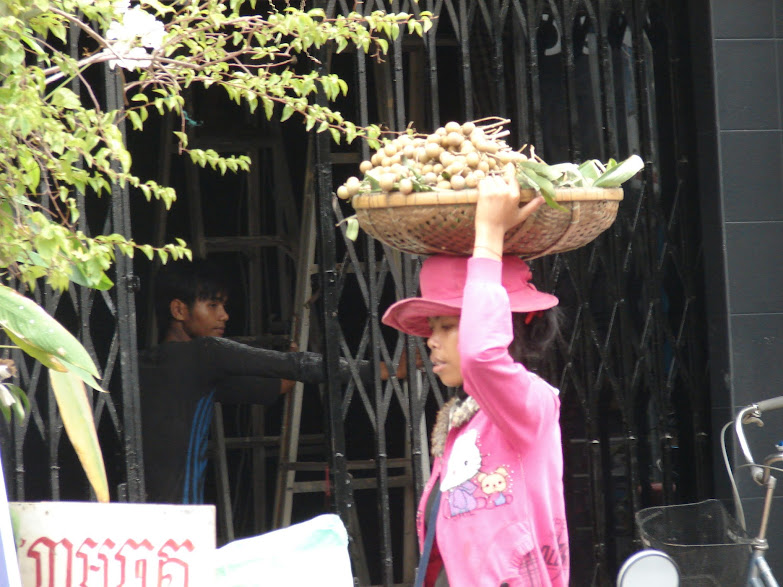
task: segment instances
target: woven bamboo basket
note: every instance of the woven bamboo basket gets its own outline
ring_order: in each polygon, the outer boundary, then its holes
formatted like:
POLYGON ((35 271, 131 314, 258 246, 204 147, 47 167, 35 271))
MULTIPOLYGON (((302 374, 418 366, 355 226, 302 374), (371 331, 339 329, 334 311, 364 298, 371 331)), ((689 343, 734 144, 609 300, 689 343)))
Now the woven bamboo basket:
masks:
MULTIPOLYGON (((423 255, 440 254, 471 255, 475 235, 474 220, 478 191, 472 188, 458 191, 443 191, 421 192, 406 195, 399 193, 356 195, 352 201, 359 224, 367 233, 393 248, 409 253, 423 255)), ((556 190, 556 200, 566 211, 558 210, 545 204, 541 206, 525 221, 509 230, 505 236, 504 253, 528 259, 569 251, 591 242, 614 222, 623 193, 622 188, 566 188, 556 190)), ((536 196, 535 190, 521 190, 521 201, 528 202, 536 196)))

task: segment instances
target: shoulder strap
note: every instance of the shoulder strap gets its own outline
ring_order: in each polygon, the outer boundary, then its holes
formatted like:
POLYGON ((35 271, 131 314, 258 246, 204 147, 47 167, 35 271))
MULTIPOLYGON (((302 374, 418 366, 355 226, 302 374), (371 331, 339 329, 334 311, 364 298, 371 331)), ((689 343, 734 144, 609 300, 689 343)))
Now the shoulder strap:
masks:
POLYGON ((414 587, 423 587, 435 536, 435 530, 441 497, 442 493, 436 485, 433 491, 438 491, 433 504, 427 522, 427 526, 425 540, 417 571, 414 587))

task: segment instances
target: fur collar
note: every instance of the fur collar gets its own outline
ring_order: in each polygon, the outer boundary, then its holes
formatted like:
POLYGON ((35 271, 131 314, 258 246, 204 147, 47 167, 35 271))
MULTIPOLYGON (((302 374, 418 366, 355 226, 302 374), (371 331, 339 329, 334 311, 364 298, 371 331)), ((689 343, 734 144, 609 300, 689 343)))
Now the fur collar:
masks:
POLYGON ((463 399, 458 397, 453 398, 444 404, 438 412, 431 437, 431 453, 433 457, 439 457, 443 455, 446 440, 448 433, 451 428, 458 428, 469 422, 472 417, 479 411, 480 407, 474 398, 468 396, 463 399))

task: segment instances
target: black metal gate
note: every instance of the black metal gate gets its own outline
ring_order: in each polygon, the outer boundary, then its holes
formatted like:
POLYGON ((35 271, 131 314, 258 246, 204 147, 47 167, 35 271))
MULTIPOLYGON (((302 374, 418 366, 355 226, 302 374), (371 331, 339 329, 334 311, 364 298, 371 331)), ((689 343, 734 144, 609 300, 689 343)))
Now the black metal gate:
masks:
MULTIPOLYGON (((37 288, 32 297, 80 339, 102 375, 100 384, 111 393, 88 392, 92 398, 93 413, 106 466, 111 501, 143 501, 143 481, 134 294, 137 284, 130 259, 119 254, 111 276, 116 286, 108 291, 97 291, 73 285, 68 292, 60 293, 46 287, 37 288)), ((14 420, 11 426, 0 420, 3 462, 10 499, 18 501, 94 499, 94 495, 67 437, 52 394, 46 369, 16 349, 12 354, 19 369, 19 384, 27 393, 31 403, 31 411, 24 421, 14 420)), ((76 228, 88 235, 117 233, 131 235, 128 187, 113 185, 111 197, 85 199, 83 195, 79 196, 80 217, 76 228)), ((106 66, 100 84, 93 89, 107 109, 114 110, 122 107, 121 79, 106 66)), ((77 29, 70 32, 70 49, 72 56, 80 53, 80 33, 77 29)), ((82 88, 79 80, 72 82, 72 90, 79 94, 82 88)))
MULTIPOLYGON (((647 164, 641 179, 628 182, 616 225, 582 250, 534 261, 534 272, 543 288, 558 295, 568 318, 564 338, 544 369, 546 377, 561 389, 567 500, 572 559, 572 585, 612 585, 618 564, 635 549, 633 512, 649 504, 702 498, 710 493, 710 442, 699 224, 693 157, 694 133, 691 111, 687 14, 683 3, 674 1, 421 1, 417 4, 397 1, 383 4, 394 11, 431 10, 438 19, 426 38, 400 37, 382 64, 361 53, 332 57, 332 68, 355 80, 351 97, 339 107, 362 123, 379 122, 400 131, 409 124, 426 133, 445 123, 498 115, 512 119, 511 146, 533 145, 547 162, 619 159, 638 152, 647 164)), ((390 483, 395 473, 388 463, 396 457, 410 458, 413 487, 418 498, 428 470, 426 434, 434 411, 447 393, 429 373, 405 383, 377 381, 374 389, 332 387, 330 408, 335 506, 349 521, 352 507, 360 509, 365 552, 377 552, 377 560, 369 565, 373 583, 392 584, 411 580, 397 523, 405 502, 390 483), (352 445, 353 429, 372 429, 378 488, 372 499, 353 491, 347 464, 370 449, 352 445)), ((357 166, 339 164, 328 138, 322 138, 318 161, 321 275, 326 339, 342 343, 326 349, 334 365, 338 355, 386 360, 423 350, 422 341, 399 338, 379 325, 379 316, 391 300, 415 292, 418 261, 361 238, 356 244, 334 235, 334 223, 352 210, 334 207, 332 192, 357 166)), ((382 3, 326 2, 327 14, 377 10, 382 3)))

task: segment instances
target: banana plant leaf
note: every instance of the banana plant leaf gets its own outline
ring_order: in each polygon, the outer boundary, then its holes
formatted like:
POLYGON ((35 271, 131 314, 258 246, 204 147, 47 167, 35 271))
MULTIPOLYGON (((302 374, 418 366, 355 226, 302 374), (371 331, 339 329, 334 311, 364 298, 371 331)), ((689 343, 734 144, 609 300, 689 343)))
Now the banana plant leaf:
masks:
POLYGON ((76 338, 34 301, 6 286, 0 284, 0 325, 20 348, 50 368, 59 371, 67 371, 62 362, 73 365, 95 377, 100 377, 97 368, 86 350, 76 338))
POLYGON ((90 404, 87 398, 86 389, 83 382, 79 376, 70 372, 61 372, 49 369, 50 380, 67 435, 72 443, 88 479, 92 486, 99 502, 109 502, 108 482, 101 450, 99 445, 90 404))
POLYGON ((98 442, 92 411, 86 394, 85 383, 98 390, 103 391, 94 378, 99 376, 98 371, 88 352, 76 338, 34 301, 5 286, 0 284, 0 325, 12 341, 24 352, 40 362, 49 369, 51 384, 65 429, 99 501, 109 501, 108 486, 103 458, 98 442))

